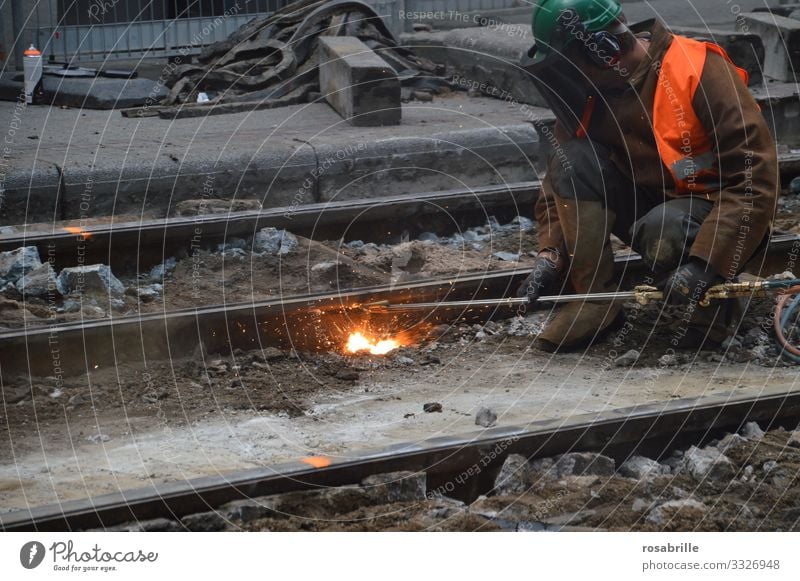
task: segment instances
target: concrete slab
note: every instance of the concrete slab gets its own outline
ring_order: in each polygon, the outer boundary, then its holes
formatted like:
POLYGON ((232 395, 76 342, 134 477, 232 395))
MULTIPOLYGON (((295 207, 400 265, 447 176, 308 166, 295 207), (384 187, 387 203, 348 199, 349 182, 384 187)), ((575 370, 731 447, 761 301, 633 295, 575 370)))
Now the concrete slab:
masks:
POLYGON ((321 92, 331 106, 345 119, 354 126, 375 126, 396 125, 400 123, 401 116, 400 95, 400 84, 397 74, 391 66, 359 39, 355 37, 319 37, 319 79, 321 92))
POLYGON ((756 34, 761 37, 765 48, 764 77, 785 82, 796 82, 798 71, 800 67, 800 21, 785 17, 768 13, 747 13, 742 15, 742 19, 739 23, 740 30, 756 34))

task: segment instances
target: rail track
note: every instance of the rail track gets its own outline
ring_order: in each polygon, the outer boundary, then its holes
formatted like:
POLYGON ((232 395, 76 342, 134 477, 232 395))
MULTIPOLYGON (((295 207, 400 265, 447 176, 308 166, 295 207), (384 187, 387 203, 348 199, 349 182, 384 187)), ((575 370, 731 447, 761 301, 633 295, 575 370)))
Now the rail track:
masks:
MULTIPOLYGON (((529 272, 528 268, 492 271, 416 282, 399 286, 388 285, 325 293, 275 297, 268 300, 236 304, 206 306, 158 313, 131 315, 103 319, 44 325, 0 333, 0 372, 6 378, 16 376, 46 376, 52 374, 54 349, 64 375, 79 375, 96 368, 132 362, 191 356, 201 349, 205 353, 229 353, 236 349, 251 349, 272 346, 312 351, 336 349, 344 340, 337 334, 342 322, 362 321, 368 316, 384 327, 398 330, 461 320, 486 320, 492 317, 512 313, 507 307, 468 310, 438 309, 420 320, 418 314, 368 314, 361 306, 373 302, 387 300, 392 304, 498 298, 510 295, 529 272)), ((800 236, 783 235, 773 238, 768 249, 765 272, 780 272, 800 247, 800 236)), ((644 268, 642 258, 635 253, 617 256, 616 265, 621 277, 644 268)))
MULTIPOLYGON (((0 530, 79 530, 159 517, 175 518, 212 509, 232 500, 318 487, 357 483, 367 475, 401 470, 424 471, 432 490, 485 457, 486 450, 504 442, 503 453, 493 458, 488 468, 456 493, 469 499, 490 489, 495 473, 508 453, 518 453, 531 457, 550 456, 569 451, 599 451, 620 459, 641 451, 657 456, 674 448, 707 440, 725 430, 733 431, 749 420, 774 426, 796 422, 800 414, 800 393, 781 391, 749 393, 740 390, 733 394, 682 400, 484 431, 478 434, 433 439, 411 445, 397 445, 352 459, 314 458, 218 477, 207 477, 0 515, 0 530)), ((98 366, 195 355, 200 347, 206 354, 269 346, 293 347, 299 350, 329 349, 341 340, 322 319, 384 317, 381 324, 404 328, 463 319, 483 320, 509 312, 503 309, 467 310, 437 309, 421 322, 402 314, 388 315, 369 314, 361 306, 382 299, 394 303, 500 297, 509 295, 529 269, 512 269, 389 286, 371 287, 330 293, 284 296, 269 300, 231 305, 215 305, 165 312, 36 327, 0 333, 0 372, 5 377, 50 375, 53 364, 53 348, 56 344, 64 375, 81 375, 98 366)), ((0 251, 34 244, 42 251, 56 247, 58 266, 69 266, 80 245, 85 245, 85 258, 98 257, 106 262, 127 261, 113 249, 134 247, 153 264, 186 246, 199 227, 205 244, 214 244, 231 237, 245 237, 268 225, 319 238, 356 238, 382 240, 399 235, 395 227, 399 218, 411 230, 466 227, 485 222, 486 216, 525 214, 520 208, 530 208, 539 188, 537 182, 504 186, 289 208, 88 227, 79 232, 29 233, 0 236, 0 251)), ((800 246, 800 236, 779 235, 772 238, 762 272, 780 272, 800 246)), ((632 253, 616 256, 617 270, 622 277, 645 267, 641 257, 632 253)))
POLYGON ((508 454, 521 454, 529 458, 546 457, 573 451, 597 451, 621 461, 636 453, 660 458, 676 448, 701 444, 726 432, 735 432, 747 422, 756 421, 769 429, 796 425, 800 412, 800 391, 762 390, 751 392, 739 390, 735 393, 674 400, 558 419, 534 422, 527 425, 496 428, 458 436, 434 438, 411 444, 403 444, 345 459, 315 456, 256 469, 125 491, 74 501, 0 514, 0 531, 70 531, 112 526, 126 522, 159 518, 178 519, 185 515, 212 510, 230 501, 308 489, 356 484, 369 475, 399 471, 425 472, 429 491, 453 482, 463 482, 449 495, 469 501, 491 490, 497 472, 508 454), (481 467, 474 478, 461 479, 454 478, 476 465, 481 467))
POLYGON ((80 260, 85 264, 102 261, 115 269, 126 270, 148 268, 175 254, 186 253, 196 247, 212 247, 233 237, 250 238, 260 229, 268 226, 290 230, 294 234, 318 240, 357 239, 379 242, 399 241, 404 231, 412 236, 424 231, 452 232, 472 226, 485 224, 489 216, 509 220, 519 214, 530 216, 540 185, 538 181, 377 198, 366 200, 361 199, 272 208, 256 211, 242 211, 119 223, 108 225, 63 226, 55 225, 44 230, 26 230, 0 236, 0 251, 12 250, 22 246, 36 246, 42 256, 53 256, 57 268, 73 266, 80 260))

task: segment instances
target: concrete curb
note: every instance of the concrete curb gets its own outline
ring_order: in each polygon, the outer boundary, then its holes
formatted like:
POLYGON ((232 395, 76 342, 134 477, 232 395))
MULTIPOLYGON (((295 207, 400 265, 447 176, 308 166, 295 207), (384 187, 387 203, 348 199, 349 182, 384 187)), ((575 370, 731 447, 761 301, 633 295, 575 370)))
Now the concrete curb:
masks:
POLYGON ((540 157, 540 138, 531 124, 518 123, 513 125, 446 131, 418 137, 393 137, 362 142, 351 136, 345 142, 321 145, 276 143, 254 152, 242 148, 218 159, 217 152, 207 151, 182 160, 161 155, 154 159, 143 154, 119 167, 110 162, 103 166, 101 158, 93 165, 71 165, 62 169, 53 162, 41 167, 13 169, 6 177, 0 213, 0 225, 95 217, 114 214, 137 214, 144 211, 165 217, 178 202, 193 199, 257 199, 266 207, 288 206, 332 200, 363 198, 530 180, 535 178, 534 164, 540 157))

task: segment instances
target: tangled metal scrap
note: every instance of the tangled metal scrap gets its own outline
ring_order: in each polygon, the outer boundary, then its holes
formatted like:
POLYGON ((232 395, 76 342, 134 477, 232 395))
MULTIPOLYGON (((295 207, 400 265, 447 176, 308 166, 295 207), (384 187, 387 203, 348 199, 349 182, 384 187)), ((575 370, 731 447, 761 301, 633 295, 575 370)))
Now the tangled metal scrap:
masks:
POLYGON ((317 39, 320 35, 333 36, 356 36, 377 53, 395 69, 403 85, 436 90, 447 83, 435 77, 442 72, 439 66, 400 46, 380 18, 370 6, 354 0, 300 0, 272 14, 249 21, 225 40, 210 45, 199 55, 197 64, 188 64, 176 67, 167 83, 171 90, 162 105, 176 105, 194 103, 199 93, 204 91, 209 97, 208 105, 264 101, 273 101, 279 104, 305 102, 313 92, 319 92, 317 39))

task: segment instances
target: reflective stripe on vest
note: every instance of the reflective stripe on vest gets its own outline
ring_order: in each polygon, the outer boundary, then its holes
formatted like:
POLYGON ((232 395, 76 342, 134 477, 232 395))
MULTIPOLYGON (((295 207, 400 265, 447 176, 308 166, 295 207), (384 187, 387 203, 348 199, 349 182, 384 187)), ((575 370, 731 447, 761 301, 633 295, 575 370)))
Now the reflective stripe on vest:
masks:
MULTIPOLYGON (((662 161, 672 174, 677 192, 686 194, 706 192, 720 188, 717 155, 713 150, 712 143, 693 108, 693 98, 701 79, 708 50, 713 51, 733 64, 724 50, 716 44, 702 42, 679 36, 673 36, 673 40, 663 59, 656 89, 653 110, 653 127, 658 150, 662 161)), ((745 70, 735 67, 742 80, 747 84, 748 75, 745 70)))

